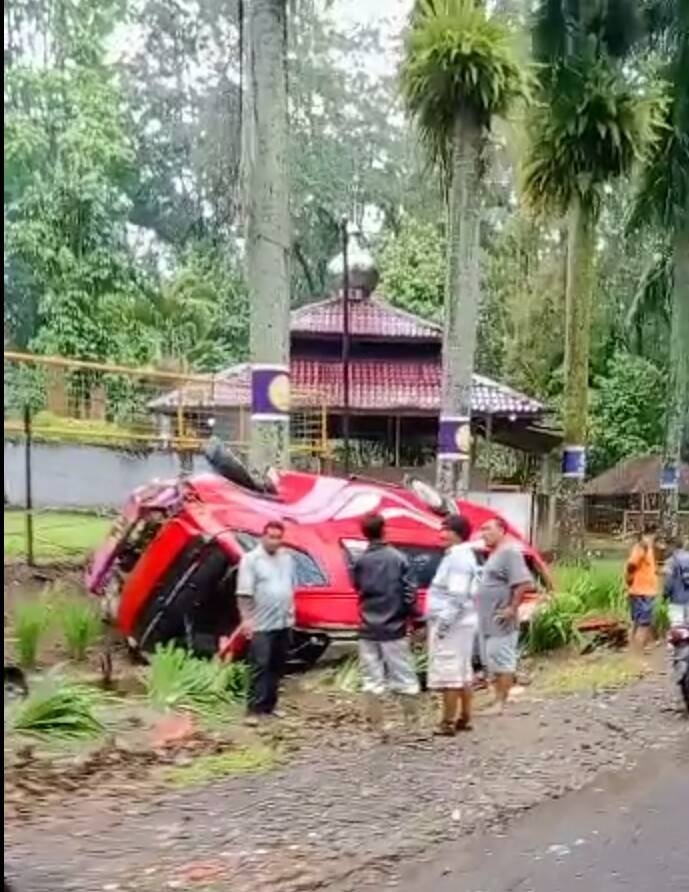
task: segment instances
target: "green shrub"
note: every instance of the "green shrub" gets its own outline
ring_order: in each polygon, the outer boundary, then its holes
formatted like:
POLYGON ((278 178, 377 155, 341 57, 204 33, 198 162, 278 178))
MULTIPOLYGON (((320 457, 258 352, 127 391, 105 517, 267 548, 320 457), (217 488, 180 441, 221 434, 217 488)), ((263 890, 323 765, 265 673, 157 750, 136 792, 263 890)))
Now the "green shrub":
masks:
POLYGON ((267 772, 277 764, 277 754, 272 750, 263 746, 245 747, 227 752, 215 753, 198 757, 188 765, 176 766, 165 772, 165 778, 173 785, 179 787, 192 787, 210 783, 224 777, 267 772))
POLYGON ((102 621, 94 605, 84 598, 74 596, 63 600, 58 606, 57 614, 65 645, 70 659, 83 662, 89 649, 96 644, 102 633, 102 621))
POLYGON ((668 633, 671 624, 670 619, 669 606, 667 601, 663 598, 658 597, 655 601, 653 612, 652 624, 655 634, 660 637, 664 637, 668 633))
POLYGON ((14 610, 13 621, 13 627, 16 640, 17 659, 22 667, 31 668, 35 667, 40 642, 49 627, 50 621, 50 605, 43 600, 38 599, 18 603, 14 610))
POLYGON ((361 687, 361 673, 358 658, 354 655, 345 660, 338 668, 334 678, 334 686, 339 690, 346 693, 355 693, 359 691, 361 687))
POLYGON ((10 723, 10 728, 15 732, 42 737, 52 737, 64 739, 76 739, 98 736, 103 730, 103 726, 93 713, 97 700, 96 693, 82 686, 64 685, 57 686, 46 683, 34 690, 27 699, 18 705, 10 723))
POLYGON ((561 565, 556 568, 554 576, 556 593, 535 612, 529 630, 527 646, 531 653, 541 653, 579 643, 582 639, 577 630, 579 621, 595 614, 627 620, 627 598, 620 565, 612 562, 602 562, 588 567, 561 565))
POLYGON ((157 646, 151 660, 147 678, 147 690, 149 698, 155 706, 167 709, 184 709, 203 715, 212 716, 245 699, 249 682, 249 671, 247 665, 240 663, 223 663, 216 659, 206 660, 198 658, 172 643, 157 646))
POLYGON ((580 599, 582 615, 600 613, 618 615, 626 613, 626 596, 621 569, 616 563, 604 562, 585 568, 565 565, 557 568, 555 575, 555 585, 558 592, 575 596, 580 599))
POLYGON ((527 642, 527 648, 533 655, 565 647, 580 640, 576 627, 577 620, 582 616, 583 608, 582 602, 579 596, 575 594, 562 593, 554 596, 538 607, 533 616, 529 628, 527 642))
POLYGON ((412 651, 416 673, 420 675, 428 672, 428 650, 426 646, 415 646, 412 651))

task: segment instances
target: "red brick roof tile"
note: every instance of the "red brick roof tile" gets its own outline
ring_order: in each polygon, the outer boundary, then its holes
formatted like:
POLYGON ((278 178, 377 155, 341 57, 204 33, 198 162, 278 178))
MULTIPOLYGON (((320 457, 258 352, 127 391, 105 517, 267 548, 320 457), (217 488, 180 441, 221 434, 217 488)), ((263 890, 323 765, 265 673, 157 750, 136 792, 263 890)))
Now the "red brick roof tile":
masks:
MULTIPOLYGON (((364 336, 380 338, 394 337, 405 339, 428 340, 440 340, 442 331, 439 325, 392 306, 376 294, 359 299, 351 299, 349 303, 350 333, 355 336, 364 336)), ((343 324, 343 302, 341 297, 335 296, 319 302, 308 304, 292 312, 290 328, 292 333, 307 334, 341 334, 343 324)))
MULTIPOLYGON (((441 367, 439 362, 430 360, 423 361, 357 360, 350 363, 350 406, 352 410, 386 412, 400 410, 427 412, 438 412, 440 407, 440 389, 441 367)), ((293 408, 326 405, 330 410, 343 408, 341 362, 306 359, 294 359, 291 366, 293 408)), ((242 364, 228 369, 215 376, 213 384, 206 387, 194 383, 185 388, 183 402, 186 407, 216 407, 248 406, 250 402, 250 371, 248 365, 242 364)), ((505 385, 479 375, 473 375, 472 407, 474 412, 536 417, 545 411, 543 404, 505 385)), ((151 409, 169 409, 177 406, 177 391, 173 391, 150 404, 151 409)))

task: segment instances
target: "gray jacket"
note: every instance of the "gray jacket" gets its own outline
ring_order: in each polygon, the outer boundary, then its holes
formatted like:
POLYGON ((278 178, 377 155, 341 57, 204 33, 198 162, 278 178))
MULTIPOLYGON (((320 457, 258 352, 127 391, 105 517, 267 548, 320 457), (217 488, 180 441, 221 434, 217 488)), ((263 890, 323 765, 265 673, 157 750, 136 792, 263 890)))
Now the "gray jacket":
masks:
POLYGON ((666 562, 664 574, 664 595, 671 603, 679 605, 689 604, 689 551, 685 549, 677 549, 666 562))

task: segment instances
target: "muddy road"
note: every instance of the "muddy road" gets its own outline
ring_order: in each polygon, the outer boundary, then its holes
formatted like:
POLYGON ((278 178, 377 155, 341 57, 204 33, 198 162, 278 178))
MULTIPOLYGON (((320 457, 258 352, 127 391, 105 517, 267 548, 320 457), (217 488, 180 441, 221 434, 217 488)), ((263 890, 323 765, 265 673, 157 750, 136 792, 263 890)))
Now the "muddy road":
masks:
MULTIPOLYGON (((540 698, 527 694, 508 717, 477 719, 475 733, 448 740, 378 744, 342 715, 337 725, 322 720, 310 741, 284 765, 263 775, 236 777, 191 790, 136 796, 136 777, 128 779, 127 792, 107 796, 94 785, 29 822, 6 824, 6 865, 18 892, 158 892, 175 888, 195 892, 310 892, 316 890, 385 889, 405 882, 404 890, 502 891, 504 887, 483 885, 470 874, 473 884, 440 886, 434 873, 405 878, 420 857, 429 859, 435 870, 448 856, 446 851, 472 834, 485 834, 523 819, 524 812, 550 801, 556 803, 595 780, 601 771, 617 770, 633 778, 641 759, 655 752, 669 759, 689 738, 689 722, 676 710, 668 678, 655 674, 616 693, 540 698)), ((555 832, 547 843, 570 845, 573 837, 589 840, 594 816, 584 804, 576 833, 555 832)), ((687 801, 686 786, 678 799, 670 779, 665 787, 648 793, 660 814, 687 801)), ((620 847, 636 825, 628 824, 609 836, 620 847)), ((541 851, 547 835, 516 846, 521 851, 541 851)), ((595 859, 593 842, 576 857, 595 859)), ((672 827, 658 823, 658 835, 670 834, 672 827)), ((516 848, 508 860, 521 864, 516 848)), ((524 892, 533 887, 515 885, 514 892, 524 892)))
POLYGON ((660 754, 642 756, 633 768, 604 775, 582 791, 538 807, 510 824, 508 831, 470 839, 435 852, 431 863, 416 865, 403 871, 397 889, 401 892, 588 892, 593 889, 603 892, 685 892, 689 887, 689 739, 686 746, 660 754))

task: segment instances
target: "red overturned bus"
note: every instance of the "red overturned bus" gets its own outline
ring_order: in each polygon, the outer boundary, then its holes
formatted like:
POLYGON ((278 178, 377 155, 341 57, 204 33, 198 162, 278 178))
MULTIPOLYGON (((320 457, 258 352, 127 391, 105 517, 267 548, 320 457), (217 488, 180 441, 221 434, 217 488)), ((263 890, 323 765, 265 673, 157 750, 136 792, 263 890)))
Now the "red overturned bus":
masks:
MULTIPOLYGON (((465 500, 450 505, 429 485, 414 479, 399 487, 353 476, 347 479, 296 472, 271 472, 264 481, 256 481, 233 455, 218 449, 208 456, 214 472, 147 485, 133 492, 103 545, 95 554, 87 571, 87 585, 92 594, 103 599, 104 611, 125 636, 131 648, 145 654, 161 643, 176 640, 200 654, 220 653, 239 621, 235 592, 237 567, 242 554, 254 547, 268 519, 277 518, 285 523, 285 544, 293 554, 297 576, 295 633, 292 658, 309 665, 315 662, 334 638, 355 638, 359 622, 357 599, 350 574, 353 561, 365 546, 360 527, 362 517, 373 510, 385 516, 387 539, 408 556, 422 600, 442 555, 440 531, 443 516, 450 510, 464 514, 476 530, 496 513, 465 500)), ((539 554, 512 528, 507 529, 522 549, 536 581, 534 593, 521 605, 526 614, 533 609, 540 589, 549 587, 548 569, 539 554)), ((480 560, 485 548, 477 537, 475 545, 480 560)))

